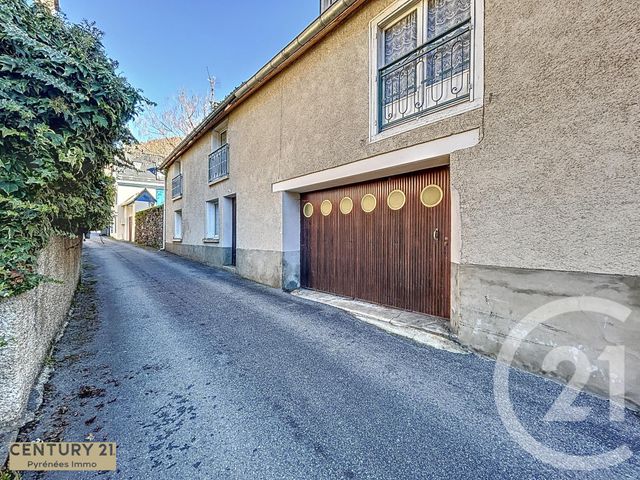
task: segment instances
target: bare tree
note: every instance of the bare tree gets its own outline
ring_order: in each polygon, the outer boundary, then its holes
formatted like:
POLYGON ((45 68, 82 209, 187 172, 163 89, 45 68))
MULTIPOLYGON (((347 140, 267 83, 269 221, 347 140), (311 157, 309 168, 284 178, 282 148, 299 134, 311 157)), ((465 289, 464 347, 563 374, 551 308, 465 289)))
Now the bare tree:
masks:
POLYGON ((194 129, 216 106, 215 93, 215 77, 209 76, 209 91, 207 95, 195 94, 182 89, 161 109, 156 106, 148 108, 137 120, 136 124, 141 134, 146 138, 165 139, 174 147, 194 129))

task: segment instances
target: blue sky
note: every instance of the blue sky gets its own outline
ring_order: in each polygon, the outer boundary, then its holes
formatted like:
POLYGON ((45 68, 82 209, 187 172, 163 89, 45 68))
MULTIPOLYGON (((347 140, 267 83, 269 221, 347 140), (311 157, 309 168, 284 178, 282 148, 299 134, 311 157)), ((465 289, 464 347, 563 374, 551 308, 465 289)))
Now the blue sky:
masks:
POLYGON ((197 93, 206 93, 208 88, 207 69, 217 78, 217 100, 221 99, 235 87, 247 79, 309 24, 319 14, 319 0, 125 0, 60 0, 61 9, 71 21, 78 22, 84 19, 93 21, 106 33, 103 41, 109 55, 120 63, 121 71, 135 87, 143 89, 146 96, 161 106, 181 88, 197 93))

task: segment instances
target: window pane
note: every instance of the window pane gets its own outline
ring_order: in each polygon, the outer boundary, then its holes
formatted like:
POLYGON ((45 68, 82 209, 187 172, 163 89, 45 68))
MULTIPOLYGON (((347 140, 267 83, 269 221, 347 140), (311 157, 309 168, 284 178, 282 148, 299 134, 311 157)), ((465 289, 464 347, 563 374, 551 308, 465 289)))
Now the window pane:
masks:
POLYGON ((210 202, 206 202, 206 238, 213 238, 214 233, 213 230, 214 219, 213 202, 208 201, 210 202))
MULTIPOLYGON (((426 67, 426 82, 430 84, 439 82, 443 79, 460 73, 469 68, 471 44, 471 36, 470 31, 461 31, 455 30, 445 37, 451 40, 432 52, 427 56, 426 67)), ((470 19, 471 11, 471 0, 428 0, 427 23, 427 37, 430 41, 470 19)))
POLYGON ((429 41, 445 32, 469 19, 471 14, 471 4, 470 0, 428 0, 427 23, 427 40, 429 41))
POLYGON ((414 11, 403 18, 384 31, 384 56, 385 64, 390 63, 408 53, 417 47, 417 39, 418 35, 417 28, 417 11, 414 11))
MULTIPOLYGON (((415 10, 384 31, 384 57, 385 64, 391 63, 412 51, 417 47, 417 40, 418 36, 417 25, 417 21, 418 17, 417 10, 415 10)), ((414 92, 416 87, 416 72, 415 65, 409 64, 386 77, 383 84, 385 105, 391 103, 396 102, 414 92)))
POLYGON ((214 233, 215 237, 219 237, 219 206, 218 202, 214 202, 214 233))
POLYGON ((211 202, 206 202, 205 207, 205 238, 211 238, 211 222, 212 224, 211 215, 211 202))
POLYGON ((174 214, 174 237, 179 239, 182 238, 182 216, 180 211, 176 211, 174 214))
POLYGON ((207 201, 206 204, 206 238, 211 239, 217 238, 219 235, 219 206, 218 201, 207 201))

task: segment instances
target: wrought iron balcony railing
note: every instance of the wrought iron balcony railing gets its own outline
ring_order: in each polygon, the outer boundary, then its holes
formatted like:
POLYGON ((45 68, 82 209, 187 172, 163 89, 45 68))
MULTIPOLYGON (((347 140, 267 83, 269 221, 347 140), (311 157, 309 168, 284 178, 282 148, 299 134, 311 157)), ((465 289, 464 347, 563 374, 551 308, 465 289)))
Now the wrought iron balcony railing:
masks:
POLYGON ((229 172, 229 145, 227 143, 209 155, 209 165, 208 172, 209 182, 228 176, 229 172))
POLYGON ((379 131, 401 122, 470 98, 472 74, 471 69, 471 21, 467 20, 380 69, 378 73, 378 124, 379 131))
POLYGON ((172 179, 172 198, 174 199, 179 197, 182 196, 182 181, 183 177, 181 173, 172 179))

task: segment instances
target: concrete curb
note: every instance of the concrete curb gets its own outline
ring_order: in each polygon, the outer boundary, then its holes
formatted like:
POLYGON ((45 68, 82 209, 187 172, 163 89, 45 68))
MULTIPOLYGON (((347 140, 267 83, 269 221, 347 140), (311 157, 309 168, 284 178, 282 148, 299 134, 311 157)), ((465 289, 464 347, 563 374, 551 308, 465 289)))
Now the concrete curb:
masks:
POLYGON ((455 337, 446 327, 441 320, 421 314, 399 310, 328 294, 303 289, 299 289, 290 293, 296 297, 332 306, 347 312, 362 321, 395 335, 401 336, 430 347, 458 354, 470 354, 468 350, 458 343, 455 337))
POLYGON ((351 312, 348 312, 353 314, 356 318, 390 333, 410 339, 418 343, 432 347, 440 350, 444 350, 452 353, 465 354, 471 353, 457 343, 442 336, 436 333, 424 331, 416 328, 405 326, 395 325, 391 322, 383 321, 351 312))

